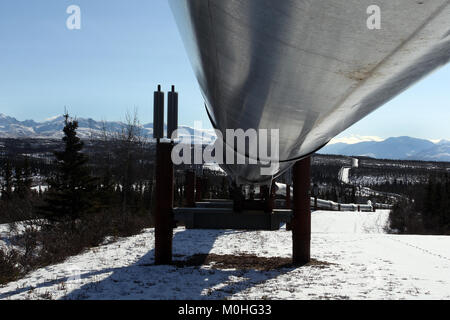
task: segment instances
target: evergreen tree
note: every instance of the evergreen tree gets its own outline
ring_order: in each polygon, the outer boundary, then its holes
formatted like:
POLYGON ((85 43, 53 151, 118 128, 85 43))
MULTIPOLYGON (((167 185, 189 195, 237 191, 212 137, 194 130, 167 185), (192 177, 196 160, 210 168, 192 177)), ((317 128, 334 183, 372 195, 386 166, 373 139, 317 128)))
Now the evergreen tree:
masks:
POLYGON ((22 187, 22 180, 23 182, 22 175, 22 168, 19 166, 15 166, 14 173, 14 188, 13 197, 16 198, 20 193, 21 195, 22 187))
POLYGON ((31 196, 32 176, 28 158, 25 158, 23 165, 15 168, 15 174, 16 186, 15 193, 19 199, 24 200, 29 200, 31 196))
POLYGON ((450 179, 448 175, 446 175, 445 178, 445 187, 442 205, 443 222, 442 222, 445 234, 450 234, 450 179))
POLYGON ((80 151, 83 149, 83 143, 77 135, 78 122, 75 120, 69 122, 69 116, 66 112, 65 116, 65 122, 63 142, 65 147, 63 151, 55 152, 57 173, 53 177, 48 180, 49 190, 45 200, 45 205, 39 208, 39 212, 45 217, 51 221, 71 221, 73 226, 74 221, 93 211, 94 209, 95 180, 91 176, 87 165, 88 157, 80 151))
POLYGON ((110 209, 114 206, 117 205, 116 200, 117 196, 115 190, 115 185, 112 174, 110 166, 106 163, 106 168, 104 173, 101 179, 101 184, 99 188, 98 193, 100 204, 101 207, 106 210, 110 209))
POLYGON ((33 184, 32 176, 32 172, 28 158, 25 158, 23 168, 23 184, 27 192, 31 192, 32 182, 33 184))
POLYGON ((432 178, 430 178, 426 187, 423 206, 423 219, 425 228, 427 229, 431 228, 432 224, 431 219, 432 219, 433 209, 433 204, 434 186, 434 182, 432 178))
POLYGON ((5 162, 3 170, 3 180, 4 180, 2 188, 2 200, 6 200, 4 201, 10 200, 12 196, 13 176, 12 168, 11 163, 9 159, 8 158, 5 162))
POLYGON ((356 188, 354 185, 352 188, 351 199, 351 203, 357 204, 355 203, 357 203, 356 194, 356 188))

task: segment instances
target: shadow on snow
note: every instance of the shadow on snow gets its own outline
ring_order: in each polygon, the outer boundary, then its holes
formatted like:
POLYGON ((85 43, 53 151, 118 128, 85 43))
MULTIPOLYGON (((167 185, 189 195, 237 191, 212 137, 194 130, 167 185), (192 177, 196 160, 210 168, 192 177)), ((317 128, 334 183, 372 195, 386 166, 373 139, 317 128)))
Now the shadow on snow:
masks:
MULTIPOLYGON (((213 269, 202 266, 178 267, 174 265, 164 266, 154 266, 154 250, 152 249, 144 255, 135 263, 125 267, 109 268, 81 273, 79 276, 81 281, 88 280, 89 282, 74 290, 65 295, 62 299, 99 299, 149 299, 153 300, 180 299, 196 300, 201 299, 225 299, 230 296, 294 270, 294 267, 289 267, 267 271, 231 269, 227 270, 213 269), (97 277, 102 278, 96 281, 97 277)), ((216 230, 184 230, 175 233, 173 240, 173 246, 174 260, 180 261, 188 259, 195 254, 209 254, 216 239, 222 235, 238 233, 246 231, 216 230), (185 249, 185 244, 194 240, 195 253, 185 249), (197 232, 208 232, 208 236, 196 237, 197 232)), ((34 289, 48 288, 68 281, 68 276, 38 284, 34 287, 28 286, 0 294, 0 300, 34 289)), ((259 299, 264 298, 264 292, 260 293, 259 299)))

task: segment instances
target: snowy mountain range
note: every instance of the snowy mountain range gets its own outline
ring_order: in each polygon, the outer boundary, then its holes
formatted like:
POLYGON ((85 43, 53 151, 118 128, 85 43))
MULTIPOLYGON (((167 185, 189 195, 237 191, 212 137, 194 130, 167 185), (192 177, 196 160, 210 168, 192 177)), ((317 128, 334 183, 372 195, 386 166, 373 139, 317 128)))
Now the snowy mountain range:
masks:
POLYGON ((379 141, 367 141, 353 144, 341 143, 332 144, 328 145, 318 152, 322 154, 334 154, 350 156, 364 156, 382 159, 405 160, 443 161, 450 161, 450 141, 446 140, 442 140, 438 143, 434 143, 428 140, 406 137, 397 137, 379 141))
MULTIPOLYGON (((64 116, 58 116, 39 122, 31 120, 20 121, 14 118, 0 113, 0 138, 27 138, 50 139, 60 139, 63 134, 62 130, 64 126, 64 116)), ((125 123, 117 121, 109 122, 98 121, 91 119, 77 118, 79 126, 77 131, 79 136, 84 139, 94 137, 99 137, 103 135, 104 127, 109 132, 119 132, 125 127, 125 123)), ((186 136, 188 136, 196 142, 202 139, 194 131, 194 129, 186 126, 180 126, 179 128, 184 130, 186 136)), ((203 136, 205 143, 215 139, 214 130, 203 129, 199 131, 203 136)), ((149 123, 141 126, 143 136, 151 137, 153 132, 153 124, 149 123)))
MULTIPOLYGON (((440 161, 450 161, 450 141, 445 140, 435 143, 428 140, 406 137, 397 137, 388 139, 381 141, 367 141, 351 144, 342 142, 328 145, 318 152, 322 154, 333 154, 351 156, 363 156, 384 159, 440 161)), ((20 121, 14 118, 0 113, 0 138, 27 138, 60 139, 62 136, 62 131, 64 124, 64 118, 61 116, 53 117, 42 122, 38 122, 31 120, 20 121)), ((98 137, 102 135, 104 125, 109 132, 118 132, 124 128, 125 124, 121 122, 106 122, 96 121, 92 119, 78 118, 79 126, 78 132, 79 136, 83 138, 98 137)), ((185 132, 195 143, 200 141, 200 137, 196 136, 193 128, 185 126, 180 126, 185 132)), ((204 142, 214 141, 215 137, 213 130, 200 130, 204 135, 204 142)), ((148 123, 141 126, 144 135, 151 137, 153 130, 153 123, 148 123)))

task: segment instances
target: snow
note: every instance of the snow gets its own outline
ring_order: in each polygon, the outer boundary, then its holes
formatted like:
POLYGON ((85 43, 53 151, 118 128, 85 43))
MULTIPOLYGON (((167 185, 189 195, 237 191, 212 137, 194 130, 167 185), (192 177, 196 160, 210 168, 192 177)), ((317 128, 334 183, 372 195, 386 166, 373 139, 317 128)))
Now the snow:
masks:
POLYGON ((203 166, 204 171, 205 169, 213 171, 224 174, 225 173, 223 169, 216 163, 205 163, 203 166))
POLYGON ((337 213, 333 211, 316 211, 312 212, 311 226, 313 233, 352 234, 381 234, 385 232, 389 215, 389 210, 379 210, 375 212, 343 212, 337 213))
POLYGON ((58 120, 63 120, 63 117, 60 115, 56 115, 51 117, 50 117, 43 120, 43 122, 52 122, 58 120))
MULTIPOLYGON (((42 299, 51 297, 55 299, 450 299, 450 237, 439 236, 391 235, 384 233, 389 211, 380 211, 373 213, 335 212, 316 211, 312 215, 312 258, 329 264, 291 267, 268 271, 225 269, 214 269, 209 266, 197 267, 153 266, 154 229, 148 229, 138 235, 92 249, 63 263, 43 268, 31 273, 25 278, 0 288, 0 299, 42 299)), ((283 229, 275 231, 189 230, 177 228, 174 235, 174 256, 179 260, 198 253, 231 254, 253 254, 263 257, 290 257, 292 248, 291 233, 283 229)))
POLYGON ((363 142, 373 142, 371 141, 380 142, 386 140, 382 138, 377 136, 369 136, 355 135, 345 136, 340 137, 336 137, 332 139, 329 143, 329 145, 340 143, 351 144, 355 144, 363 142))
POLYGON ((10 229, 8 224, 1 224, 0 227, 0 250, 5 247, 9 244, 10 234, 10 229))

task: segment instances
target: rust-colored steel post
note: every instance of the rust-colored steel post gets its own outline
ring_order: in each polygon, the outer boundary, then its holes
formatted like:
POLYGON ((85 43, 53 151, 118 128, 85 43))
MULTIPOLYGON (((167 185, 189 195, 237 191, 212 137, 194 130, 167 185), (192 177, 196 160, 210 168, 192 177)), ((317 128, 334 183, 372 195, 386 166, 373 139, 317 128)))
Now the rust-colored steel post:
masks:
POLYGON ((269 188, 268 192, 269 192, 266 204, 266 212, 268 213, 272 213, 275 208, 276 189, 275 181, 273 181, 271 186, 269 188))
POLYGON ((202 201, 203 197, 203 180, 201 177, 197 177, 196 179, 195 192, 195 201, 198 202, 202 201))
POLYGON ((185 188, 186 202, 187 207, 195 207, 195 186, 196 176, 194 171, 188 171, 186 174, 186 184, 185 188))
POLYGON ((156 173, 156 201, 155 224, 155 264, 159 265, 170 264, 172 260, 173 219, 174 174, 173 164, 171 158, 173 143, 162 143, 158 141, 157 146, 156 173))
POLYGON ((270 205, 271 187, 272 186, 270 186, 265 185, 260 187, 261 189, 262 205, 264 212, 268 213, 273 211, 270 205))
POLYGON ((293 168, 293 217, 291 224, 293 239, 293 263, 301 265, 310 262, 311 222, 310 195, 309 197, 310 181, 311 163, 310 156, 296 163, 293 168))
POLYGON ((268 187, 266 185, 262 185, 261 187, 260 185, 260 196, 261 200, 265 201, 267 197, 268 191, 268 187))
POLYGON ((291 209, 291 187, 288 183, 288 185, 286 185, 286 201, 285 203, 286 209, 291 209))
POLYGON ((205 177, 203 179, 203 188, 202 199, 204 199, 209 196, 209 198, 211 198, 210 193, 211 195, 209 188, 210 190, 210 187, 208 183, 208 179, 209 178, 205 177))

